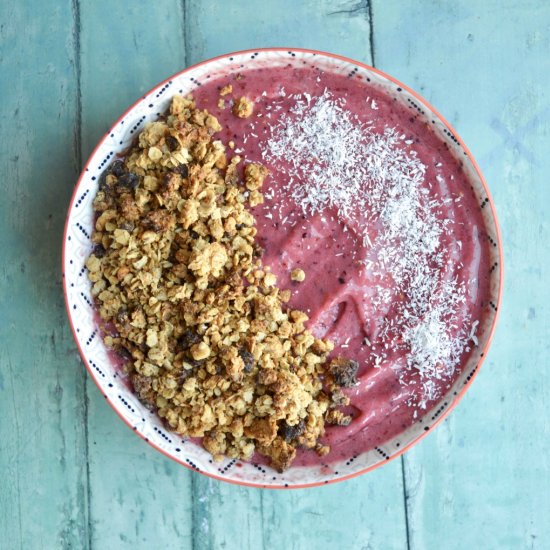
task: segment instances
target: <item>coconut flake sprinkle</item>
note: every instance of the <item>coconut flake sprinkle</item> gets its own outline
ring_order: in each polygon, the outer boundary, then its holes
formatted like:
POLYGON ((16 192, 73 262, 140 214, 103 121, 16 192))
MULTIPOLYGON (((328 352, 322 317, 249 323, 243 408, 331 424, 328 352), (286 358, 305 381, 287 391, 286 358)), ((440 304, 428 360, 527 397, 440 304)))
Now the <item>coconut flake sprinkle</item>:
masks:
MULTIPOLYGON (((383 347, 402 348, 407 361, 400 369, 400 380, 403 384, 406 372, 418 378, 422 390, 416 404, 422 408, 440 395, 436 380, 450 380, 469 342, 477 343, 475 332, 479 321, 472 322, 466 307, 466 284, 450 274, 443 251, 442 236, 451 220, 442 216, 444 199, 433 198, 429 191, 430 183, 426 178, 426 168, 418 158, 412 141, 392 127, 386 127, 382 133, 374 131, 372 124, 364 123, 346 108, 344 99, 334 97, 327 89, 316 99, 308 94, 293 95, 295 103, 288 113, 282 113, 270 128, 271 134, 263 148, 264 160, 277 166, 286 178, 284 192, 291 197, 307 216, 335 212, 339 221, 352 226, 365 250, 364 264, 375 280, 372 303, 382 319, 378 337, 383 347)), ((375 360, 377 369, 383 364, 386 353, 382 353, 375 360)), ((376 109, 374 99, 370 105, 376 109)))

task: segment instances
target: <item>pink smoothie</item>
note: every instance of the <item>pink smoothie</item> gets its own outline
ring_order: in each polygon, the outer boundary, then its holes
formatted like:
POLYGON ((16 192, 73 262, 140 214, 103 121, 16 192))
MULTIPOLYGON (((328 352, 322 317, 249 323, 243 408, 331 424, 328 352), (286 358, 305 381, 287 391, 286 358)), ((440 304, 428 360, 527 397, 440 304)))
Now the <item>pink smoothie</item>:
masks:
MULTIPOLYGON (((216 115, 224 128, 220 138, 227 144, 231 139, 245 162, 262 162, 271 170, 264 187, 265 203, 255 208, 259 242, 265 250, 263 261, 278 277, 279 286, 294 291, 290 306, 308 312, 310 329, 316 336, 330 338, 336 345, 333 355, 356 359, 360 365, 357 386, 347 390, 353 404, 348 409, 355 419, 348 427, 328 427, 324 440, 332 448, 324 463, 360 454, 399 434, 431 408, 455 380, 476 342, 475 332, 488 296, 488 254, 484 228, 476 198, 460 166, 443 141, 409 109, 359 78, 324 73, 314 69, 264 68, 205 83, 194 94, 198 104, 216 115), (254 114, 248 119, 237 119, 230 110, 231 101, 244 95, 254 101, 254 114), (219 89, 232 83, 233 93, 225 97, 227 108, 218 108, 219 89), (307 273, 304 283, 292 283, 289 272, 298 266, 307 273)), ((313 452, 299 454, 297 465, 321 461, 313 452)))

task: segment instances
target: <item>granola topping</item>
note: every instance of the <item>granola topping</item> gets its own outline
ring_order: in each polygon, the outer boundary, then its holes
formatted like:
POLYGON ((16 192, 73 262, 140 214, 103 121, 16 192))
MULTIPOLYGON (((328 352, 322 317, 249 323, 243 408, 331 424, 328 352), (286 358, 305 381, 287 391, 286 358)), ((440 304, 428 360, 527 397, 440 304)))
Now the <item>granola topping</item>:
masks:
MULTIPOLYGON (((115 161, 102 177, 94 203, 96 222, 92 238, 94 246, 86 264, 98 310, 107 327, 105 342, 128 360, 125 367, 138 397, 161 417, 168 428, 181 435, 202 438, 203 446, 218 460, 225 456, 247 460, 256 452, 268 456, 273 467, 281 471, 290 466, 299 447, 315 450, 320 457, 329 453, 329 447, 320 442, 326 424, 347 425, 351 419, 336 408, 350 402, 338 386, 349 387, 354 382, 358 364, 342 359, 328 364, 328 356, 333 348, 332 342, 315 338, 304 326, 309 317, 301 311, 286 308, 291 292, 278 289, 276 276, 261 262, 254 217, 248 209, 263 202, 262 186, 269 173, 262 164, 250 163, 243 167, 239 155, 229 158, 225 145, 214 136, 222 128, 215 117, 196 106, 192 97, 174 96, 167 117, 147 125, 126 157, 115 161)), ((233 113, 240 118, 252 116, 253 103, 243 96, 234 103, 233 113)), ((305 271, 296 268, 291 276, 294 281, 304 281, 305 271)), ((232 91, 228 85, 219 92, 223 97, 232 91)))
POLYGON ((303 282, 305 279, 305 273, 302 269, 298 268, 295 268, 291 273, 291 280, 297 282, 303 282))
POLYGON ((248 118, 252 115, 253 111, 253 103, 249 99, 245 97, 241 97, 234 103, 233 110, 234 115, 240 118, 248 118))

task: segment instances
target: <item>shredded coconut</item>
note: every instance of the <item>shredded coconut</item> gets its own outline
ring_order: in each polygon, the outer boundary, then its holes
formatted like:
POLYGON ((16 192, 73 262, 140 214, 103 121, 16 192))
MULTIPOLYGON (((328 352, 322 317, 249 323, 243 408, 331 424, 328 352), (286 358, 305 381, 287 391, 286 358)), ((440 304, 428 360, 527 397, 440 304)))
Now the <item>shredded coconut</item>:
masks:
MULTIPOLYGON (((443 199, 434 199, 430 194, 431 182, 426 180, 426 168, 418 158, 411 140, 391 127, 384 128, 383 133, 375 132, 372 125, 363 123, 344 106, 345 102, 325 89, 321 96, 314 98, 307 94, 293 96, 295 103, 288 113, 283 113, 271 127, 271 134, 263 148, 265 161, 278 164, 287 179, 284 189, 301 208, 303 214, 314 215, 336 210, 338 218, 347 224, 356 220, 353 231, 358 232, 366 253, 361 260, 378 282, 374 286, 373 304, 384 319, 379 334, 382 344, 402 347, 406 352, 406 365, 401 371, 401 383, 406 372, 419 376, 422 392, 416 405, 425 408, 427 403, 439 396, 437 380, 450 380, 469 341, 477 345, 475 333, 479 321, 472 322, 464 306, 466 293, 465 283, 447 274, 441 238, 451 220, 442 216, 443 199), (357 220, 366 220, 359 230, 357 220), (404 296, 405 300, 395 300, 398 295, 404 296), (391 307, 392 315, 384 315, 391 307)), ((388 354, 375 355, 375 367, 379 368, 388 354)), ((377 109, 374 99, 370 107, 377 109)))

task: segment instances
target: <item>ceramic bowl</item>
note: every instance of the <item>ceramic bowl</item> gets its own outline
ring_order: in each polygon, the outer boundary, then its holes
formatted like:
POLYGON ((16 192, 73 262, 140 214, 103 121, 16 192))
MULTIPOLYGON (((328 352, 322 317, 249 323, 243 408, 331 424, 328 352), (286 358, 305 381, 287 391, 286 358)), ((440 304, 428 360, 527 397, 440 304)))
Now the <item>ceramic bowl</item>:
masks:
POLYGON ((169 78, 142 97, 123 114, 96 146, 79 179, 70 203, 63 240, 63 271, 66 306, 74 337, 87 370, 106 400, 128 426, 159 452, 189 468, 215 478, 244 485, 277 488, 315 486, 349 478, 371 470, 400 455, 433 429, 459 401, 472 382, 487 351, 495 326, 500 301, 502 282, 502 248, 494 207, 482 175, 474 159, 454 130, 436 110, 415 92, 386 74, 363 64, 343 57, 316 51, 295 49, 258 49, 225 55, 197 64, 169 78), (304 66, 305 63, 346 75, 353 71, 357 78, 363 78, 384 89, 388 95, 415 111, 415 115, 426 121, 462 162, 464 170, 478 199, 490 245, 490 299, 477 332, 479 343, 464 366, 459 377, 437 405, 396 437, 368 452, 330 465, 293 467, 281 474, 265 466, 234 460, 214 463, 209 454, 199 446, 166 430, 158 417, 143 406, 125 382, 100 336, 84 262, 92 249, 90 238, 93 226, 92 202, 97 190, 100 175, 119 152, 127 148, 146 123, 155 119, 166 110, 173 95, 191 93, 205 80, 261 66, 304 66))

